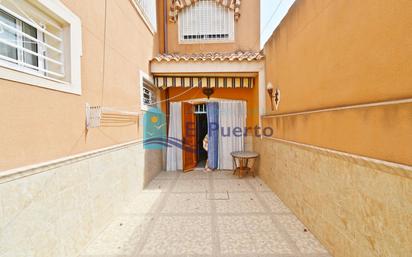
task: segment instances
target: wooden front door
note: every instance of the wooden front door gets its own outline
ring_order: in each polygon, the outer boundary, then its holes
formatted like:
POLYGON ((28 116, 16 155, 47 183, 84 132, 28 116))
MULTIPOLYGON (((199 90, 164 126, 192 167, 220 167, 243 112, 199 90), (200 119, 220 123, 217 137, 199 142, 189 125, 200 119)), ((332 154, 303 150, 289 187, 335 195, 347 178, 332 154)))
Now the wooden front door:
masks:
POLYGON ((183 103, 182 127, 183 137, 183 169, 185 173, 192 170, 197 166, 196 141, 196 119, 194 111, 194 105, 187 103, 183 103))

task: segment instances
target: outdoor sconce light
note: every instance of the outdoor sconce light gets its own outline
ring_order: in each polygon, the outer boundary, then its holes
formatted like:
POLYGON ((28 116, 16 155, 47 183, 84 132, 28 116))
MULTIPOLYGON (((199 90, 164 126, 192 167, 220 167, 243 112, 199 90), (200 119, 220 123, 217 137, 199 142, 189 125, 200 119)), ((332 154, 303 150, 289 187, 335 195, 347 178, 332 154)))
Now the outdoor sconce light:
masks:
POLYGON ((270 83, 268 83, 267 87, 267 91, 270 97, 271 105, 271 109, 274 110, 274 109, 278 110, 279 105, 280 101, 280 89, 278 88, 277 87, 274 91, 273 85, 270 83))
POLYGON ((213 88, 205 88, 202 90, 204 95, 206 95, 209 100, 210 98, 210 97, 214 92, 213 88))

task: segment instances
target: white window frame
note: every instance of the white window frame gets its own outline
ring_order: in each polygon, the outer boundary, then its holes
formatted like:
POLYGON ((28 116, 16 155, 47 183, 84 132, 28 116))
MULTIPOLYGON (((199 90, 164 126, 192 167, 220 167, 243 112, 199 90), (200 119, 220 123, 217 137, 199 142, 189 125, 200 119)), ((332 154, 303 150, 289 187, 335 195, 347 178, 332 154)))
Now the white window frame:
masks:
MULTIPOLYGON (((228 12, 231 12, 230 19, 232 19, 232 24, 231 29, 232 34, 227 39, 207 40, 199 40, 183 39, 182 30, 182 20, 184 19, 184 15, 185 11, 190 11, 191 8, 195 8, 197 3, 195 3, 191 6, 187 7, 182 11, 180 13, 178 20, 178 40, 179 44, 206 44, 227 43, 231 43, 235 42, 236 32, 234 11, 229 9, 225 10, 228 12)), ((216 6, 219 6, 219 4, 215 2, 216 6)), ((210 2, 214 2, 216 1, 212 1, 210 2)), ((223 6, 220 7, 224 8, 223 6)))
POLYGON ((24 61, 24 56, 25 52, 21 49, 24 49, 24 36, 21 34, 23 29, 23 24, 25 24, 35 29, 36 29, 36 39, 39 40, 44 37, 44 33, 38 29, 29 24, 28 24, 14 16, 3 10, 2 11, 8 14, 16 19, 16 25, 15 29, 20 32, 18 34, 16 31, 16 37, 17 49, 16 47, 17 55, 15 61, 13 60, 7 61, 9 60, 0 59, 0 65, 2 65, 10 68, 40 75, 45 73, 47 71, 41 71, 45 69, 44 61, 45 59, 41 52, 42 48, 37 42, 36 44, 37 48, 37 52, 32 52, 37 54, 37 59, 38 65, 31 68, 28 66, 21 65, 20 63, 24 63, 27 65, 31 65, 24 61))
MULTIPOLYGON (((23 68, 11 63, 4 62, 0 62, 0 79, 3 79, 54 90, 74 94, 81 95, 81 67, 82 45, 82 37, 81 22, 79 18, 70 10, 59 1, 53 0, 33 0, 32 2, 40 10, 55 16, 67 25, 63 28, 64 38, 67 41, 63 43, 65 53, 64 66, 67 82, 58 80, 43 76, 40 72, 31 70, 27 68, 23 68)), ((40 63, 41 58, 39 58, 40 63)))
POLYGON ((144 93, 145 81, 149 82, 153 88, 152 88, 157 100, 157 90, 152 78, 146 73, 142 71, 140 71, 140 81, 139 85, 140 89, 140 104, 141 110, 146 111, 148 111, 149 107, 157 107, 157 105, 153 105, 153 106, 145 104, 144 97, 144 93))
POLYGON ((150 11, 146 9, 145 8, 141 3, 142 0, 130 0, 132 4, 135 8, 138 13, 141 17, 145 24, 153 35, 157 32, 157 1, 155 0, 146 0, 149 1, 153 1, 154 3, 154 11, 153 13, 149 13, 150 11), (152 14, 155 17, 151 17, 152 14))

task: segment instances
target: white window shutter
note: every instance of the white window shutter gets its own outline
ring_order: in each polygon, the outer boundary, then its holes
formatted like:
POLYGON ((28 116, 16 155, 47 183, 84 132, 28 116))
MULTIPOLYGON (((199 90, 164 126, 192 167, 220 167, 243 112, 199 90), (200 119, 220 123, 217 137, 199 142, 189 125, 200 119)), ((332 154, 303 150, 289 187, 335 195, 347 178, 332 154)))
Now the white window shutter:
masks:
POLYGON ((234 41, 234 11, 231 10, 219 4, 217 4, 215 0, 201 0, 196 3, 184 9, 181 13, 179 19, 179 38, 181 42, 197 42, 230 41, 234 41))

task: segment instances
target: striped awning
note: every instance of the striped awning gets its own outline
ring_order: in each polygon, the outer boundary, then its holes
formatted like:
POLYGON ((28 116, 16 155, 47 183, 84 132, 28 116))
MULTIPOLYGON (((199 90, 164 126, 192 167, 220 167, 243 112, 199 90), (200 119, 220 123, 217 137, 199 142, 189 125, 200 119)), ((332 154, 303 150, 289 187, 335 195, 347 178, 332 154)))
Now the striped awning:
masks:
POLYGON ((205 77, 181 76, 154 76, 154 81, 156 86, 161 88, 176 87, 184 87, 189 88, 193 87, 206 88, 208 87, 213 88, 253 88, 255 81, 255 77, 213 77, 209 76, 205 77))

